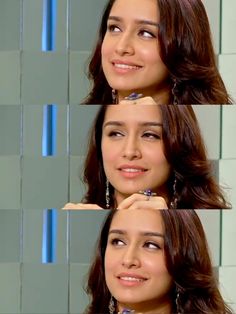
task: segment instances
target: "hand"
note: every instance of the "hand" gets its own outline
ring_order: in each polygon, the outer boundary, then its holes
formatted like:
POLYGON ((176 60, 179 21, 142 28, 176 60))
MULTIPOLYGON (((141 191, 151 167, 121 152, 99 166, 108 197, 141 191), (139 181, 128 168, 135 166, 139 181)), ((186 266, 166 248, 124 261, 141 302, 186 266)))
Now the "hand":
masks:
POLYGON ((137 105, 157 105, 157 104, 153 98, 148 96, 146 97, 144 97, 136 99, 130 100, 132 99, 125 99, 120 101, 119 104, 122 105, 132 104, 137 105))
POLYGON ((148 197, 148 196, 141 194, 135 193, 124 200, 119 204, 118 209, 168 209, 168 207, 164 198, 163 197, 155 196, 148 197))
POLYGON ((68 203, 61 209, 64 210, 99 210, 104 209, 102 208, 96 204, 91 204, 75 203, 68 203))

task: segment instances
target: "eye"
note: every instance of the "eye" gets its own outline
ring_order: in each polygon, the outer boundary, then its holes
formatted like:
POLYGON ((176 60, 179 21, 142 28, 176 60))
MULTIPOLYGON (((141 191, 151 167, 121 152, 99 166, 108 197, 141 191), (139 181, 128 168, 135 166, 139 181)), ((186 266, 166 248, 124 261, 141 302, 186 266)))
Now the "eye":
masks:
POLYGON ((111 24, 107 26, 107 30, 112 33, 116 33, 120 32, 120 28, 116 25, 115 24, 111 24))
POLYGON ((122 240, 118 238, 113 238, 115 239, 111 239, 110 243, 112 244, 110 245, 117 246, 121 246, 125 245, 124 241, 122 241, 122 240))
POLYGON ((109 137, 122 137, 123 135, 121 132, 117 131, 110 131, 108 134, 109 137))
POLYGON ((147 249, 158 250, 162 248, 157 244, 158 243, 148 241, 149 242, 145 242, 144 247, 149 248, 147 249))
POLYGON ((151 132, 145 132, 143 135, 144 138, 153 139, 158 140, 156 139, 161 139, 161 138, 158 134, 151 132))
POLYGON ((139 35, 145 38, 156 38, 156 36, 151 32, 147 30, 140 30, 139 33, 139 35))

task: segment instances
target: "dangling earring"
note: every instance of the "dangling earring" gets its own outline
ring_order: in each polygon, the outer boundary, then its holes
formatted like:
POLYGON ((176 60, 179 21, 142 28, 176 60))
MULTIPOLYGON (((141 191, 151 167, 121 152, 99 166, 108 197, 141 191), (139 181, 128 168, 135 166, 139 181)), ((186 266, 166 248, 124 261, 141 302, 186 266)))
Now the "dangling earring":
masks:
POLYGON ((180 291, 178 287, 176 287, 176 295, 175 302, 176 306, 177 314, 182 314, 182 310, 180 304, 180 291))
POLYGON ((117 93, 118 92, 114 89, 112 89, 112 98, 113 104, 118 104, 117 93))
POLYGON ((113 296, 111 296, 109 304, 109 308, 108 306, 109 310, 109 314, 115 314, 115 302, 113 296))
POLYGON ((110 207, 110 195, 109 186, 109 182, 107 178, 106 181, 106 192, 105 196, 106 200, 106 208, 109 209, 110 207))
POLYGON ((173 193, 172 200, 170 204, 170 209, 177 209, 177 205, 178 199, 176 188, 177 182, 176 174, 175 176, 173 186, 173 193))
POLYGON ((176 79, 173 79, 173 84, 174 82, 172 89, 171 93, 172 91, 173 100, 173 105, 178 105, 178 100, 176 95, 175 92, 177 86, 177 82, 176 79))

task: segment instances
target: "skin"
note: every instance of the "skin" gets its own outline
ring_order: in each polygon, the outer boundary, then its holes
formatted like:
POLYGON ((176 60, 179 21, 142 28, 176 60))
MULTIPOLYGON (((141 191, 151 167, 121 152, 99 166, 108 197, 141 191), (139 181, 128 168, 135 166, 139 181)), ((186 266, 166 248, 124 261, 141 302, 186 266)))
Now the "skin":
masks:
POLYGON ((164 243, 164 230, 161 216, 159 211, 142 209, 137 211, 127 210, 129 211, 118 211, 115 215, 111 224, 105 256, 105 277, 108 288, 118 303, 118 310, 121 311, 125 308, 135 310, 135 313, 156 314, 171 314, 171 299, 169 294, 173 284, 172 279, 168 272, 165 264, 164 243), (126 277, 132 277, 137 279, 137 275, 142 281, 131 281, 126 277))
POLYGON ((102 64, 104 73, 110 86, 118 91, 119 102, 129 95, 133 92, 140 93, 145 96, 149 96, 153 98, 150 102, 156 101, 156 103, 168 103, 169 96, 169 87, 167 82, 168 76, 168 72, 160 57, 158 40, 157 39, 159 28, 158 24, 160 19, 158 6, 156 0, 116 0, 111 10, 108 20, 107 27, 107 31, 104 38, 102 46, 102 64), (130 68, 118 68, 117 64, 133 66, 130 68))
MULTIPOLYGON (((162 119, 158 105, 145 105, 135 106, 131 104, 108 106, 103 125, 102 144, 102 150, 104 169, 107 177, 109 181, 115 189, 115 198, 119 209, 138 209, 142 208, 159 209, 167 209, 168 193, 166 183, 170 174, 171 168, 165 157, 163 149, 162 130, 162 119), (138 192, 143 191, 150 188, 157 196, 148 197, 138 192), (125 168, 129 169, 132 168, 132 172, 128 172, 125 168)), ((102 208, 95 204, 67 203, 63 209, 86 209, 93 210, 102 208)))
MULTIPOLYGON (((145 206, 155 206, 154 202, 162 202, 161 205, 167 208, 163 201, 167 196, 166 182, 170 174, 170 166, 165 157, 163 149, 162 132, 162 120, 158 105, 142 106, 136 106, 130 105, 108 106, 105 117, 103 126, 102 145, 102 149, 104 168, 107 177, 109 181, 115 189, 115 196, 120 209, 133 207, 138 208, 142 208, 145 201, 145 206), (148 188, 157 194, 158 197, 153 197, 149 200, 143 195, 137 193, 148 188)), ((161 208, 160 204, 156 204, 157 208, 161 208)))

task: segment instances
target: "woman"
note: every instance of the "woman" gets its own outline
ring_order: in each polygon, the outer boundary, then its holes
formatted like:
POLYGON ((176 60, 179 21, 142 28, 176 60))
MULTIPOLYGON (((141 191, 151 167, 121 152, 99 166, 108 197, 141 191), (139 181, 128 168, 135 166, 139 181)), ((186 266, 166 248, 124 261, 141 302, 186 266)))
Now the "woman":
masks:
POLYGON ((132 208, 153 208, 157 209, 174 208, 182 209, 193 208, 229 208, 220 188, 214 178, 211 167, 207 159, 204 145, 196 118, 192 107, 187 105, 177 106, 155 105, 137 105, 128 104, 124 105, 102 105, 92 127, 88 150, 84 168, 84 181, 87 186, 87 192, 83 200, 83 204, 67 204, 65 209, 132 208))
POLYGON ((119 210, 110 212, 101 231, 94 259, 89 272, 87 288, 87 292, 92 298, 85 314, 102 313, 113 313, 171 314, 176 313, 220 314, 232 313, 221 297, 209 255, 207 243, 202 225, 196 213, 191 210, 183 210, 177 211, 165 210, 159 211, 144 209, 138 210, 119 210))
POLYGON ((205 9, 201 0, 110 0, 107 4, 101 22, 98 40, 89 65, 89 78, 93 84, 92 90, 84 102, 88 104, 106 104, 119 103, 133 92, 141 94, 145 97, 149 96, 158 104, 227 104, 231 101, 217 68, 211 37, 209 23, 205 9))

